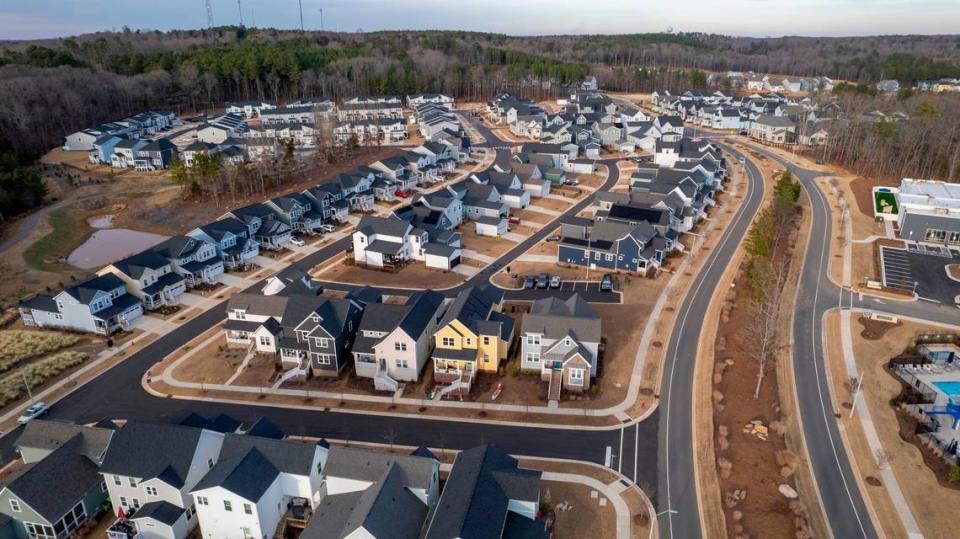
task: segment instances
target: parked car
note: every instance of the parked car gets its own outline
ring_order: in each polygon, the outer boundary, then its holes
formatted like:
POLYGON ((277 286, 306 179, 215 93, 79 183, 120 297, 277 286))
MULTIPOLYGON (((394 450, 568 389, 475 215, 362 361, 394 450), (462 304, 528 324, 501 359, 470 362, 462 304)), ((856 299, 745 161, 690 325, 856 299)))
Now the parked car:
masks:
POLYGON ((395 191, 395 196, 402 198, 406 198, 410 195, 409 191, 399 190, 395 191))
POLYGON ((742 157, 739 157, 739 162, 741 165, 745 164, 746 161, 744 156, 740 156, 742 157))
POLYGON ((526 289, 532 289, 536 287, 536 283, 535 279, 531 276, 527 276, 526 278, 525 276, 523 288, 526 289))
POLYGON ((305 243, 303 239, 297 237, 293 237, 290 239, 290 243, 296 246, 301 247, 305 246, 305 243))
POLYGON ((739 132, 740 137, 741 136, 748 136, 748 131, 744 130, 743 130, 739 132))
POLYGON ((562 283, 560 276, 556 275, 555 275, 551 277, 550 282, 550 288, 556 289, 561 287, 562 283))
POLYGON ((320 231, 324 233, 331 233, 335 231, 335 227, 332 225, 328 224, 324 224, 319 227, 320 231))
POLYGON ((536 287, 541 289, 545 289, 549 287, 550 276, 546 273, 540 273, 537 279, 536 287))
POLYGON ((45 415, 50 410, 50 405, 42 402, 38 402, 29 408, 18 418, 17 423, 23 425, 35 418, 45 415))
POLYGON ((599 287, 600 291, 613 291, 613 282, 611 274, 604 274, 600 282, 599 287))
POLYGON ((960 295, 956 295, 954 299, 954 302, 957 307, 960 308, 960 295))
POLYGON ((580 184, 579 180, 575 179, 567 179, 564 181, 564 185, 571 186, 577 186, 580 184))
POLYGON ((561 238, 559 235, 551 235, 553 236, 548 236, 546 239, 547 242, 559 242, 561 238))
POLYGON ((518 225, 522 223, 521 222, 520 218, 516 217, 510 217, 509 220, 508 220, 510 224, 518 225))

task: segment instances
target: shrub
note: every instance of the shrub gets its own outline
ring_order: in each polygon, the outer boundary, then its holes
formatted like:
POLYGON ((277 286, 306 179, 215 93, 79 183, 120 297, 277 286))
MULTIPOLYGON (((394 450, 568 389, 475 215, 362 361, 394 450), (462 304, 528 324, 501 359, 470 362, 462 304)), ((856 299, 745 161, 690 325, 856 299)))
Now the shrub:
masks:
POLYGON ((947 476, 947 481, 954 483, 960 481, 960 466, 956 465, 952 465, 948 471, 947 476))
POLYGON ((78 336, 65 333, 30 330, 11 330, 0 332, 0 373, 7 371, 28 359, 57 351, 75 344, 80 340, 78 336))
POLYGON ((24 383, 25 378, 31 389, 41 385, 48 380, 71 368, 84 362, 88 357, 86 353, 71 351, 60 352, 26 367, 19 373, 12 374, 0 379, 0 407, 4 406, 10 402, 18 399, 25 390, 24 383))

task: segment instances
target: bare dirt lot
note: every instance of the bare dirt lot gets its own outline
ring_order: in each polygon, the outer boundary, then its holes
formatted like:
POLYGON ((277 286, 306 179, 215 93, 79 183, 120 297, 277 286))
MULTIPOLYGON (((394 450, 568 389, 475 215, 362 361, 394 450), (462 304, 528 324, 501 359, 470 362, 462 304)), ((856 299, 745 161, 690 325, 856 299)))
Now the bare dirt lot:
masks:
POLYGON ((484 255, 499 258, 517 244, 505 238, 496 238, 478 235, 473 228, 469 226, 465 226, 461 233, 461 245, 462 249, 471 250, 484 255))
POLYGON ((414 262, 396 272, 382 271, 374 269, 363 268, 342 262, 330 266, 313 275, 319 279, 347 283, 368 285, 378 287, 418 289, 424 289, 428 288, 439 289, 452 287, 464 281, 464 276, 452 271, 446 271, 427 267, 421 262, 414 262))
POLYGON ((601 493, 595 498, 591 497, 591 490, 588 486, 572 483, 549 481, 540 481, 540 495, 543 505, 557 511, 552 537, 556 539, 576 539, 588 537, 614 537, 616 533, 616 513, 611 503, 601 493), (600 505, 601 498, 605 501, 605 506, 600 505))

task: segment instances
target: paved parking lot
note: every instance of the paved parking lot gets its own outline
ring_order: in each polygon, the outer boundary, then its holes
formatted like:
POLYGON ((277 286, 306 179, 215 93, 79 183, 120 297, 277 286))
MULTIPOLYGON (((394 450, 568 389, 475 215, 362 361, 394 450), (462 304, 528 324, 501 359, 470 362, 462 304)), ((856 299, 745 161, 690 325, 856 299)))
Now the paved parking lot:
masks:
POLYGON ((960 263, 960 253, 944 248, 910 246, 909 250, 881 247, 880 252, 882 278, 885 286, 911 291, 915 288, 917 295, 921 298, 947 304, 953 304, 955 295, 960 294, 960 284, 949 277, 946 272, 946 265, 960 263))
POLYGON ((576 292, 588 302, 597 303, 622 303, 621 293, 616 291, 600 291, 599 282, 573 281, 564 281, 559 288, 512 290, 505 291, 505 299, 515 301, 530 301, 550 297, 556 297, 566 300, 576 292))

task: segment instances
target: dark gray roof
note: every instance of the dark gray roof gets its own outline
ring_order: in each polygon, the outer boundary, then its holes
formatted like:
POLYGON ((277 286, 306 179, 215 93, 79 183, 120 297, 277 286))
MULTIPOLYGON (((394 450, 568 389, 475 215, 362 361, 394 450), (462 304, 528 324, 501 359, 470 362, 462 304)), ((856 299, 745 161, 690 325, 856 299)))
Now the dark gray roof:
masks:
POLYGON ((216 464, 197 484, 191 492, 196 492, 215 487, 221 487, 244 499, 255 503, 259 501, 263 494, 277 478, 280 472, 256 447, 249 447, 244 452, 230 456, 224 456, 221 450, 221 457, 216 464))
POLYGON ((584 342, 599 343, 601 338, 601 320, 597 312, 577 293, 565 301, 553 297, 536 300, 532 305, 529 313, 523 315, 522 323, 523 331, 542 334, 549 338, 556 339, 563 337, 572 332, 579 341, 584 342))
POLYGON ((280 472, 296 475, 309 476, 313 471, 313 464, 316 453, 316 447, 312 444, 280 440, 266 437, 232 434, 226 434, 220 453, 220 459, 235 458, 244 455, 251 449, 255 449, 280 472))
POLYGON ((503 297, 503 290, 490 286, 484 287, 469 287, 462 290, 448 309, 440 323, 440 327, 445 326, 455 320, 459 320, 467 328, 475 327, 475 323, 479 320, 486 320, 491 312, 494 305, 500 303, 503 297))
POLYGON ((84 443, 81 435, 77 434, 39 462, 27 465, 4 481, 3 486, 9 490, 51 524, 56 522, 83 498, 93 487, 98 489, 102 481, 97 465, 84 455, 84 443))
POLYGON ((382 478, 384 473, 395 464, 403 471, 405 478, 405 484, 411 488, 429 488, 432 478, 434 464, 431 460, 409 455, 404 455, 384 453, 362 448, 335 446, 330 448, 325 470, 327 476, 346 478, 364 481, 376 481, 382 478))
POLYGON ((135 515, 129 519, 134 520, 145 519, 149 518, 170 526, 176 523, 184 512, 184 509, 165 501, 156 501, 147 503, 136 510, 135 515))
POLYGON ((522 469, 518 467, 518 461, 495 446, 483 445, 462 452, 457 456, 426 534, 426 539, 485 539, 493 537, 500 537, 505 527, 510 499, 537 503, 539 499, 539 489, 540 471, 522 469))
POLYGON ((231 416, 221 413, 209 419, 192 412, 188 412, 174 422, 179 425, 211 430, 216 432, 225 433, 229 433, 236 432, 241 425, 240 422, 231 416))
POLYGON ((151 251, 147 250, 116 262, 112 264, 117 270, 137 280, 145 273, 146 269, 158 270, 170 264, 169 260, 162 256, 151 251))
POLYGON ((99 462, 108 446, 115 430, 108 428, 91 427, 58 421, 36 419, 28 422, 15 444, 17 448, 28 448, 52 451, 78 436, 79 434, 82 446, 82 453, 95 462, 99 462))
POLYGON ((381 234, 393 236, 403 237, 410 228, 410 224, 404 220, 393 218, 386 218, 366 215, 361 218, 356 228, 358 231, 368 235, 373 234, 381 234))
POLYGON ((101 472, 125 476, 130 476, 142 479, 159 478, 178 489, 183 487, 201 435, 203 431, 198 428, 167 424, 159 424, 131 421, 115 432, 101 467, 101 472))
POLYGON ((254 436, 273 439, 277 440, 281 440, 285 437, 285 433, 271 421, 265 417, 261 417, 244 433, 248 436, 254 436))

